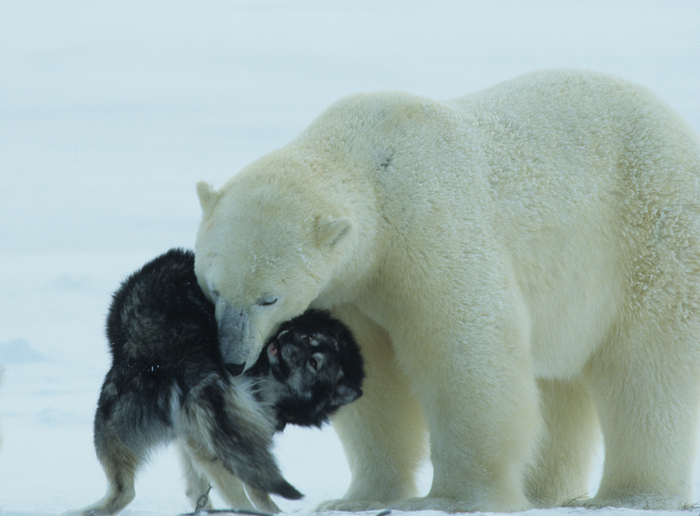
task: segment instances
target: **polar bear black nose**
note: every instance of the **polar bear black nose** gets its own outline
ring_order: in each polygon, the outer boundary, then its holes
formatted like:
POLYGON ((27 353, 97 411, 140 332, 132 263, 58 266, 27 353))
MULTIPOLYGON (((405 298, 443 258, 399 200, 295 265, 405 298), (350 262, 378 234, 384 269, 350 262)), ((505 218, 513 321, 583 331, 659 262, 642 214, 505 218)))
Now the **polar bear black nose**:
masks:
POLYGON ((226 364, 225 366, 228 371, 228 372, 234 376, 238 376, 239 375, 244 371, 245 367, 245 363, 241 364, 227 363, 226 364))

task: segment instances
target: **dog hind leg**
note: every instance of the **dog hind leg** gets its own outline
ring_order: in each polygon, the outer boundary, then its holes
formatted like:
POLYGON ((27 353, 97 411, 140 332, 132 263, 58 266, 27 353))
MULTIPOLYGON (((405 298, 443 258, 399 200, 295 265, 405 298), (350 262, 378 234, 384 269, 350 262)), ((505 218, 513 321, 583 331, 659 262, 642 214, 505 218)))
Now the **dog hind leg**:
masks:
POLYGON ((96 444, 97 455, 105 473, 108 484, 108 490, 104 497, 93 504, 79 511, 83 516, 99 516, 116 514, 129 504, 133 499, 135 495, 134 483, 136 471, 145 458, 136 453, 134 449, 125 445, 113 432, 96 436, 96 444))
POLYGON ((94 430, 94 442, 96 453, 107 478, 108 488, 106 495, 96 503, 81 510, 80 514, 87 516, 99 516, 116 514, 132 501, 135 495, 135 476, 138 469, 146 460, 149 451, 159 444, 170 442, 174 437, 170 413, 172 390, 166 389, 158 389, 158 394, 151 396, 148 390, 140 388, 140 384, 135 385, 127 384, 130 388, 119 391, 112 377, 120 374, 112 370, 108 375, 101 392, 95 417, 94 430))

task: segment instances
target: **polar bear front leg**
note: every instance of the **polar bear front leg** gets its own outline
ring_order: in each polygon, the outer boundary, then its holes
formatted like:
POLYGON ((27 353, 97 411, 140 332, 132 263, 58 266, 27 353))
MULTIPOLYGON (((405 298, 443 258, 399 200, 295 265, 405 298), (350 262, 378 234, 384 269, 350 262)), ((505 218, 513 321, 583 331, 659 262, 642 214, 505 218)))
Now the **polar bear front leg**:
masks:
POLYGON ((395 346, 399 363, 411 369, 408 373, 422 402, 429 428, 431 455, 434 472, 432 487, 427 497, 390 505, 398 510, 436 510, 450 512, 509 512, 529 509, 531 505, 524 492, 524 477, 529 463, 533 461, 541 428, 538 392, 524 335, 518 339, 519 329, 503 326, 486 331, 465 332, 462 341, 430 338, 427 334, 414 336, 422 341, 410 341, 407 333, 404 344, 395 346), (480 340, 487 334, 489 341, 480 340))
POLYGON ((339 510, 360 511, 386 507, 389 502, 405 499, 416 494, 415 473, 421 462, 427 458, 427 435, 425 421, 418 401, 413 394, 407 378, 397 369, 388 334, 381 328, 352 307, 345 306, 340 310, 334 310, 334 314, 350 327, 362 349, 365 362, 366 378, 363 384, 363 396, 358 400, 342 408, 333 419, 333 425, 342 443, 352 475, 351 484, 343 498, 322 503, 317 510, 339 510))

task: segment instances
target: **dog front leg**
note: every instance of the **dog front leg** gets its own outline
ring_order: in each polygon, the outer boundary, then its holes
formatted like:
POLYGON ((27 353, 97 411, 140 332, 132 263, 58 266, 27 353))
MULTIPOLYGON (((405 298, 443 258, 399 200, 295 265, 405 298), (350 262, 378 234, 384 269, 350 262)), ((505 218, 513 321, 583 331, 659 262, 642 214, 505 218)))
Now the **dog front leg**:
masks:
POLYGON ((208 495, 211 485, 209 480, 194 464, 193 459, 184 442, 178 440, 176 444, 186 483, 186 488, 185 492, 187 497, 195 511, 203 509, 212 509, 213 505, 211 499, 208 495))

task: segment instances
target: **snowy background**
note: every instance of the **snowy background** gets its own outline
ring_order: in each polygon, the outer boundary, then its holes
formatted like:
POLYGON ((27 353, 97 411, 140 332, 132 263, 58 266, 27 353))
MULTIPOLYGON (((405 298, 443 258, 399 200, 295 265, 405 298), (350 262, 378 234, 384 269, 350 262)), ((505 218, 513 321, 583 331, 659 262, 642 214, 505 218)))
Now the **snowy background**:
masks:
MULTIPOLYGON (((0 512, 21 515, 56 514, 91 503, 104 494, 105 480, 92 448, 92 419, 100 384, 110 362, 102 328, 111 293, 125 276, 151 258, 173 246, 192 247, 200 215, 194 184, 204 178, 218 187, 245 164, 290 140, 333 100, 353 92, 396 88, 441 100, 474 91, 531 70, 552 67, 578 67, 613 73, 652 88, 700 132, 700 1, 505 1, 347 1, 13 0, 0 0, 0 361, 5 371, 0 393, 0 512)), ((324 499, 341 497, 350 477, 338 442, 331 428, 321 431, 287 431, 275 447, 287 478, 308 496, 301 502, 279 502, 287 512, 306 512, 324 499)), ((188 511, 178 465, 171 448, 156 453, 137 481, 137 496, 126 515, 172 515, 188 511)), ((431 471, 427 466, 421 475, 422 491, 427 493, 431 471)), ((553 514, 585 514, 582 510, 556 509, 553 514)), ((628 515, 634 511, 602 511, 628 515)), ((700 501, 700 483, 694 495, 700 501)))

